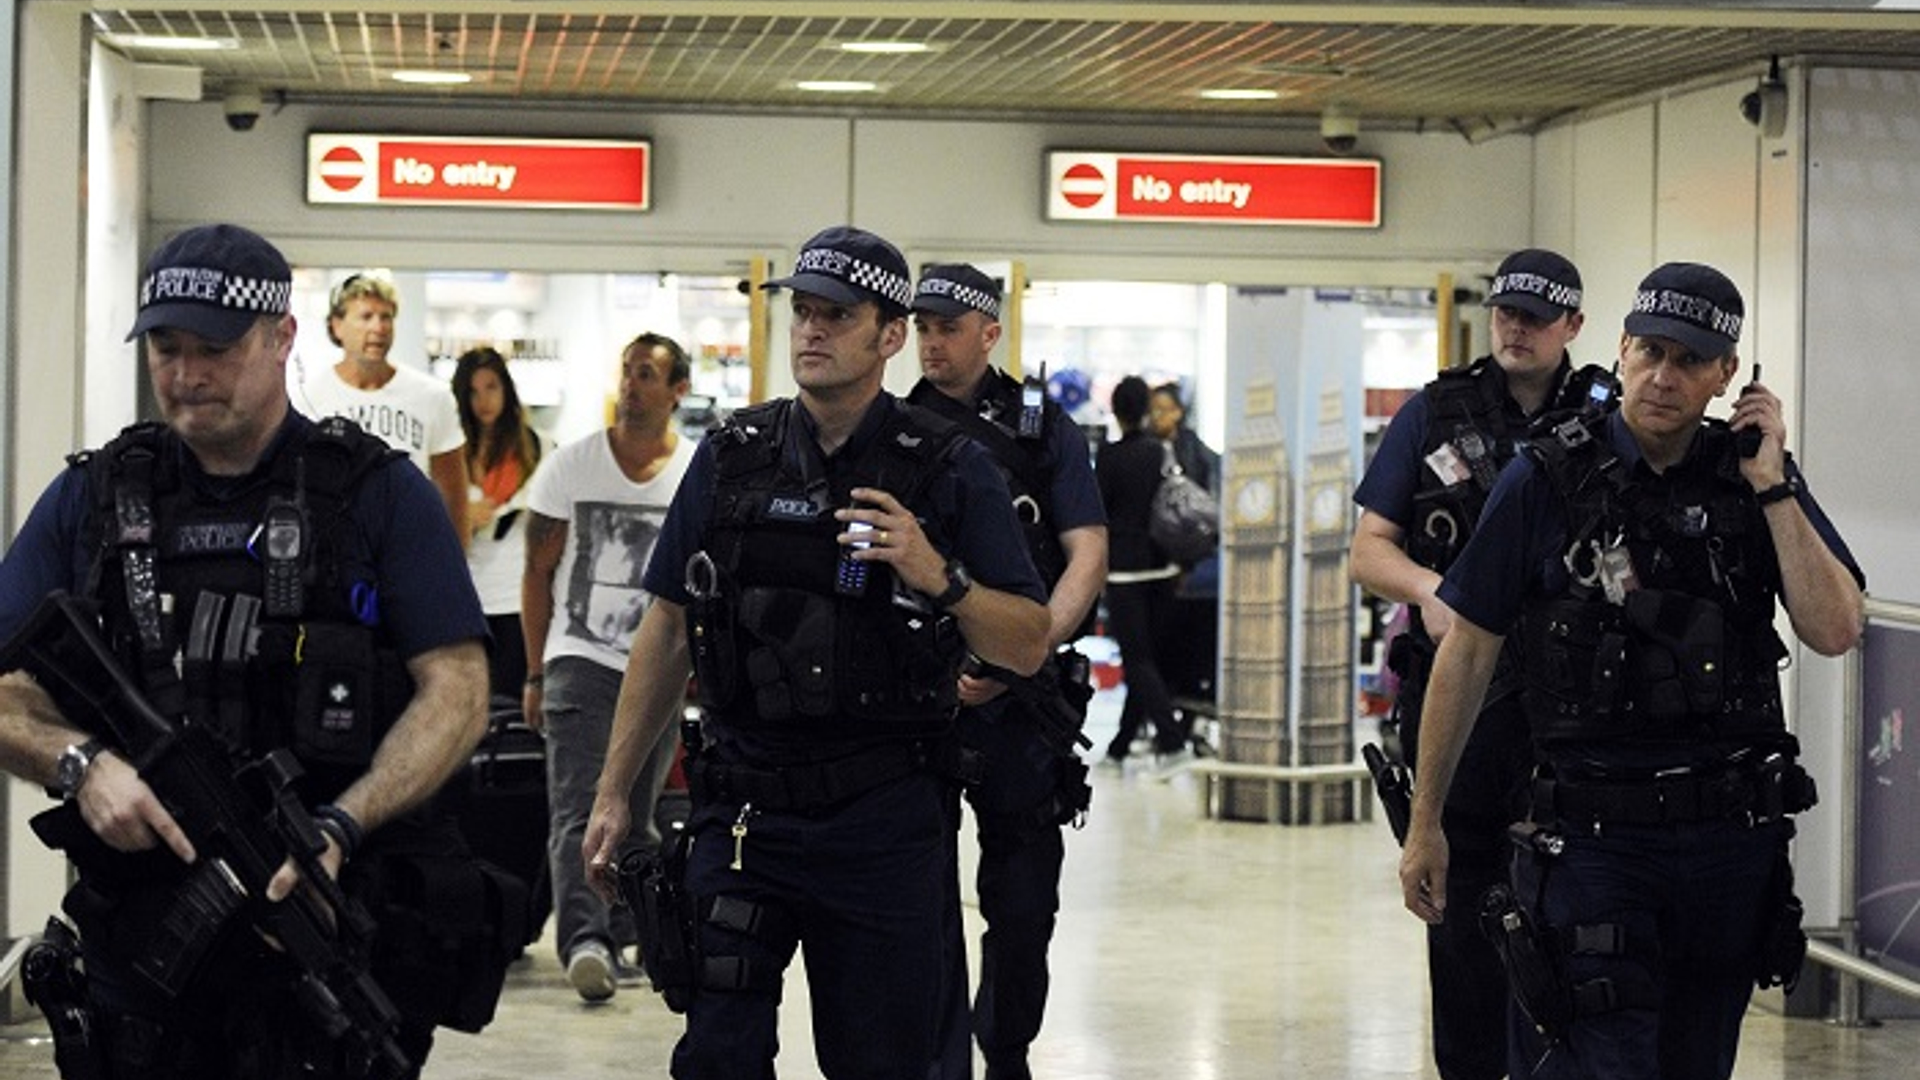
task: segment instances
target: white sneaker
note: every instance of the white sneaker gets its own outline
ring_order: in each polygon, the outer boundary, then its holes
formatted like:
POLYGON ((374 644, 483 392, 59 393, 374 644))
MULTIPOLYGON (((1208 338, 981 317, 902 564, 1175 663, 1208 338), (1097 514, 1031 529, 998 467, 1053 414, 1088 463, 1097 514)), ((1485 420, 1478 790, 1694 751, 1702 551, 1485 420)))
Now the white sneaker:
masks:
POLYGON ((591 1003, 603 1002, 612 998, 616 991, 613 958, 609 949, 603 943, 589 940, 576 947, 569 956, 567 964, 567 979, 584 1001, 591 1003))

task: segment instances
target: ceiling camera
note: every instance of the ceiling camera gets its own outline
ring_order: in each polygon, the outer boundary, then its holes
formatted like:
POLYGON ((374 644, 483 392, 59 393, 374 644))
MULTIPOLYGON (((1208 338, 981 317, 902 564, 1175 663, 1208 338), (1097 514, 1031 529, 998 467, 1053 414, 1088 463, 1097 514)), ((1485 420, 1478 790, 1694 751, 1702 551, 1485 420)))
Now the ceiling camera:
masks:
POLYGON ((243 132, 253 129, 260 116, 263 106, 262 96, 257 88, 244 85, 228 86, 223 96, 223 109, 227 125, 232 131, 243 132))
POLYGON ((1349 154, 1356 148, 1360 127, 1359 118, 1349 110, 1339 105, 1328 105, 1321 117, 1320 132, 1325 150, 1336 155, 1349 154))

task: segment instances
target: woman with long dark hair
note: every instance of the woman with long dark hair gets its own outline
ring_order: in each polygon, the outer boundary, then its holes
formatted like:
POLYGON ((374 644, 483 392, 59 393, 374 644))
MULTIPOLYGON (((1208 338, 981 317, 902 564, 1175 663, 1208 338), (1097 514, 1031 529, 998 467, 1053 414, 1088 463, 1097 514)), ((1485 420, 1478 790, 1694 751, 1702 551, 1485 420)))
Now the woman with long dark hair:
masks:
POLYGON ((466 440, 465 451, 470 487, 467 520, 471 535, 467 556, 493 638, 491 693, 518 699, 527 669, 519 614, 525 538, 523 506, 526 488, 542 452, 540 438, 531 425, 504 356, 492 347, 476 347, 459 356, 451 383, 466 440))

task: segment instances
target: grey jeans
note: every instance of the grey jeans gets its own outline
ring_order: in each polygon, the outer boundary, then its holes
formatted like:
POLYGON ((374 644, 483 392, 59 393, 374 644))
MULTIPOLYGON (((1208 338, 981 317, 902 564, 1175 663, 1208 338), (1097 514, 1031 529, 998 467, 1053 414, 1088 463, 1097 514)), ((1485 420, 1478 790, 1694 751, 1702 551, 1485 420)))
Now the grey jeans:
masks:
MULTIPOLYGON (((607 750, 622 673, 585 659, 564 657, 545 665, 544 698, 549 810, 549 857, 559 958, 564 965, 574 948, 590 938, 611 946, 634 941, 632 923, 623 909, 615 913, 586 883, 581 847, 607 750)), ((655 848, 661 840, 653 810, 667 779, 679 744, 678 724, 671 725, 646 759, 629 798, 632 827, 625 845, 626 850, 655 848)))

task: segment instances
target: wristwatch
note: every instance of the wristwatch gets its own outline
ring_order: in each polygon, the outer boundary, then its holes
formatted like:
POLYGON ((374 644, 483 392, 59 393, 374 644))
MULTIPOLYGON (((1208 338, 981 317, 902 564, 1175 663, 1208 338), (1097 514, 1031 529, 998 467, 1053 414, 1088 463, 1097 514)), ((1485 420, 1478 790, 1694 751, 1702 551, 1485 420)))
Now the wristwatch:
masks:
POLYGON ((106 747, 99 739, 91 739, 79 745, 68 745, 56 761, 56 791, 63 800, 70 800, 76 797, 96 756, 106 747))
POLYGON ((931 598, 932 604, 937 608, 946 609, 951 607, 967 595, 973 586, 973 581, 970 574, 965 567, 957 558, 949 558, 944 566, 947 586, 943 592, 931 598))

